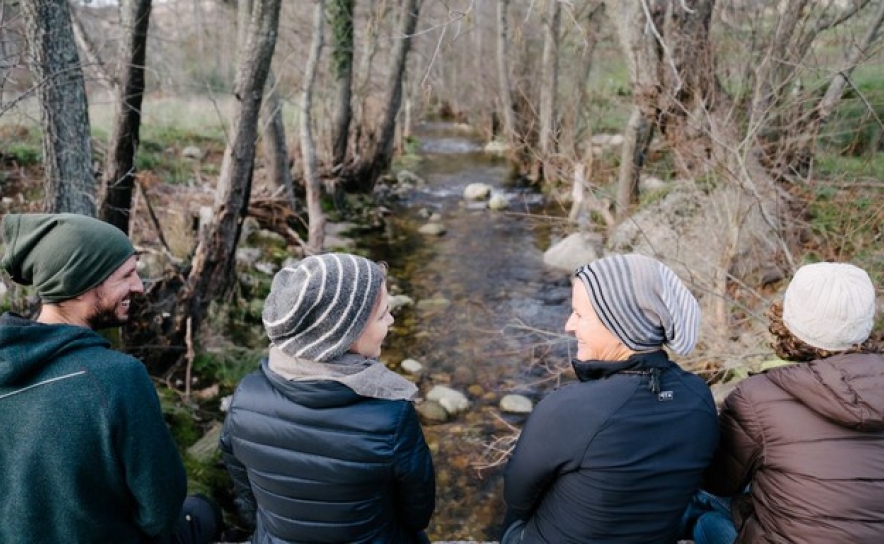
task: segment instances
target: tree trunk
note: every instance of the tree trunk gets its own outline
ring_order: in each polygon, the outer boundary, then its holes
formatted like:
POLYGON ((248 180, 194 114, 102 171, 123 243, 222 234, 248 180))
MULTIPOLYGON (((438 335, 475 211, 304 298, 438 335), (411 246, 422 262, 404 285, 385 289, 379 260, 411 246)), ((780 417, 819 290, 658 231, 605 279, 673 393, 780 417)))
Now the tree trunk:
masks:
POLYGON ((25 22, 31 69, 39 86, 38 93, 42 118, 45 177, 45 196, 43 208, 47 212, 69 212, 95 216, 95 178, 92 166, 90 125, 87 100, 83 76, 72 29, 68 0, 32 0, 21 4, 25 22))
POLYGON ((354 0, 331 0, 329 7, 333 41, 332 66, 337 88, 336 108, 333 125, 332 142, 333 147, 332 156, 332 172, 341 172, 346 160, 350 125, 352 117, 352 109, 351 104, 354 46, 354 22, 353 18, 354 0))
POLYGON ((498 0, 497 5, 498 15, 497 54, 498 82, 500 97, 500 107, 503 125, 503 141, 509 146, 514 146, 516 142, 515 114, 507 55, 509 50, 508 8, 510 0, 498 0))
POLYGON ((120 42, 117 95, 115 107, 116 113, 109 143, 99 205, 99 211, 101 218, 128 233, 133 190, 135 181, 135 160, 139 142, 142 105, 145 85, 145 65, 151 0, 124 0, 121 4, 121 26, 129 31, 120 42))
MULTIPOLYGON (((267 178, 273 186, 284 190, 288 203, 293 211, 298 207, 294 191, 294 183, 289 165, 289 156, 286 138, 284 121, 282 115, 282 106, 277 88, 275 75, 271 68, 267 78, 264 101, 261 112, 261 119, 262 149, 265 161, 265 169, 267 178)), ((253 7, 253 0, 239 0, 237 7, 237 41, 241 55, 245 53, 253 7)))
POLYGON ((622 150, 617 189, 616 210, 616 215, 619 220, 625 217, 631 210, 633 205, 638 202, 640 173, 653 135, 653 125, 644 118, 639 107, 634 107, 624 134, 624 142, 622 150))
MULTIPOLYGON (((84 64, 85 70, 91 73, 94 80, 107 90, 116 95, 118 81, 110 74, 101 58, 97 48, 83 27, 75 7, 70 5, 71 13, 72 27, 74 38, 79 47, 80 51, 87 61, 84 64)), ((72 4, 74 0, 67 0, 72 4)), ((128 28, 124 24, 122 28, 128 28)), ((124 9, 121 5, 121 11, 124 9)))
POLYGON ((358 123, 355 129, 358 137, 354 140, 360 143, 362 130, 368 123, 366 115, 371 79, 374 69, 373 61, 378 51, 379 31, 382 22, 388 15, 391 10, 389 1, 382 1, 377 10, 373 10, 365 24, 363 35, 363 45, 360 49, 361 56, 357 74, 356 97, 354 112, 354 117, 358 123))
POLYGON ((386 105, 382 119, 375 133, 373 149, 357 175, 359 187, 363 191, 368 192, 372 190, 377 179, 389 168, 392 158, 396 118, 402 102, 402 89, 408 54, 419 16, 420 0, 404 0, 404 8, 400 13, 400 32, 393 49, 391 68, 388 79, 386 99, 382 102, 386 105))
MULTIPOLYGON (((186 283, 178 292, 171 332, 164 335, 158 340, 169 344, 180 358, 186 334, 188 320, 192 320, 192 329, 197 331, 211 301, 222 301, 229 291, 234 275, 235 254, 243 221, 247 213, 250 195, 255 155, 255 144, 263 94, 276 42, 281 0, 256 0, 248 32, 247 46, 239 66, 233 92, 237 101, 232 133, 225 151, 217 186, 212 219, 200 238, 186 283)), ((151 352, 152 359, 156 362, 156 355, 151 352)))
POLYGON ((584 39, 584 44, 578 78, 578 91, 574 97, 570 109, 576 113, 576 117, 569 147, 576 156, 591 156, 591 149, 580 149, 582 144, 591 142, 591 128, 588 121, 588 112, 584 105, 588 99, 589 82, 595 49, 598 43, 604 16, 604 6, 602 2, 590 5, 585 16, 586 26, 586 35, 584 39))
POLYGON ((649 131, 658 117, 661 73, 661 43, 648 28, 662 27, 663 15, 663 6, 659 0, 652 0, 648 3, 638 0, 619 2, 615 0, 605 0, 606 11, 616 27, 632 84, 634 108, 625 130, 619 175, 615 211, 618 219, 622 219, 632 205, 638 201, 638 181, 641 175, 642 162, 635 159, 646 151, 642 146, 642 127, 649 131))
POLYGON ((288 204, 292 210, 296 210, 298 206, 294 191, 294 181, 291 173, 285 126, 282 114, 282 105, 278 91, 274 72, 271 70, 268 75, 265 92, 265 97, 261 115, 262 139, 262 148, 265 160, 266 175, 273 185, 284 190, 288 204))
MULTIPOLYGON (((540 110, 540 125, 538 137, 538 145, 540 150, 542 163, 546 163, 556 151, 556 102, 558 90, 558 79, 559 39, 561 15, 561 3, 557 0, 548 0, 547 16, 544 25, 545 32, 541 66, 540 110)), ((544 176, 549 174, 544 167, 544 176)))
POLYGON ((314 254, 321 252, 324 242, 324 233, 325 217, 321 205, 321 185, 317 168, 316 152, 311 130, 311 113, 313 89, 323 42, 324 0, 316 0, 315 13, 313 24, 314 34, 309 56, 305 70, 304 90, 302 96, 300 122, 300 132, 301 146, 304 163, 304 169, 308 215, 309 219, 307 253, 314 254))

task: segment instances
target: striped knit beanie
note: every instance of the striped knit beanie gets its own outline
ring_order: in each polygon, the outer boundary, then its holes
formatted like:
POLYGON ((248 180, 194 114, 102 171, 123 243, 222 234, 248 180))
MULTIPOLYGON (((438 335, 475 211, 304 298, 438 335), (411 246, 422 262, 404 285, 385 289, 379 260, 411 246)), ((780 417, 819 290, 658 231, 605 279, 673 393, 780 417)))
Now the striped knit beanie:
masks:
POLYGON ((333 253, 308 257, 295 264, 283 268, 275 275, 263 311, 263 322, 270 341, 286 355, 318 361, 329 361, 346 353, 366 327, 385 279, 381 267, 369 260, 355 255, 333 253))
POLYGON ((603 258, 578 268, 574 275, 581 280, 586 288, 592 305, 605 327, 629 348, 635 351, 643 351, 660 347, 665 343, 679 355, 687 355, 695 346, 699 329, 700 311, 698 302, 672 270, 660 262, 640 254, 628 254, 603 258))

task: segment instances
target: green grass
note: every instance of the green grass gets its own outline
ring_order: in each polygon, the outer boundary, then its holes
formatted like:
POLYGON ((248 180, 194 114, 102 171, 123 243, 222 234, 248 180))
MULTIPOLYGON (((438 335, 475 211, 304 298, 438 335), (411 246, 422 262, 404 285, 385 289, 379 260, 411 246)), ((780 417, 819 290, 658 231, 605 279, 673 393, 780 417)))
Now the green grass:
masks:
POLYGON ((40 130, 35 126, 11 123, 0 125, 0 157, 7 162, 12 162, 18 166, 31 166, 42 162, 42 140, 40 130))
MULTIPOLYGON (((861 266, 867 262, 878 261, 882 258, 880 250, 884 236, 884 188, 862 183, 852 184, 848 182, 834 182, 806 189, 805 199, 808 203, 807 214, 810 228, 818 241, 808 252, 807 258, 811 260, 833 260, 852 261, 861 266)), ((870 275, 876 270, 880 272, 880 262, 876 262, 874 268, 869 269, 870 275)))
POLYGON ((265 350, 255 350, 232 347, 227 347, 222 350, 201 353, 196 356, 194 362, 193 370, 202 376, 202 381, 209 383, 218 383, 226 392, 232 392, 241 379, 251 372, 259 368, 259 361, 265 354, 265 350))
POLYGON ((831 154, 820 154, 816 159, 817 176, 829 179, 862 180, 884 180, 884 153, 876 153, 870 156, 857 157, 851 156, 843 156, 831 154))
POLYGON ((0 148, 0 154, 7 160, 12 161, 19 166, 28 166, 38 164, 42 162, 42 145, 39 143, 35 144, 30 142, 13 142, 0 148))
POLYGON ((184 149, 191 146, 199 148, 204 156, 210 153, 222 153, 225 145, 224 140, 217 135, 208 134, 185 128, 168 126, 145 126, 141 133, 141 142, 136 159, 136 168, 140 171, 151 171, 159 180, 173 185, 188 184, 192 182, 199 176, 211 177, 217 174, 217 166, 206 161, 189 158, 182 155, 184 149))

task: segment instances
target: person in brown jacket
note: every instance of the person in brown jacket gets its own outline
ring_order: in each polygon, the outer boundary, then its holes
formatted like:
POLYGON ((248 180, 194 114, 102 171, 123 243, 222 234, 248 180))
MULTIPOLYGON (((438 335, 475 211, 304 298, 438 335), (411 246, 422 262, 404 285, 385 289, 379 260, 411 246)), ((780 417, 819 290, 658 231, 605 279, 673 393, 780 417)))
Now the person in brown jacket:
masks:
MULTIPOLYGON (((876 292, 865 270, 846 263, 816 263, 800 267, 787 289, 783 302, 774 303, 768 313, 775 351, 784 364, 743 380, 725 400, 720 413, 720 444, 704 479, 704 490, 722 497, 735 496, 730 508, 740 543, 860 544, 884 542, 884 359, 868 339, 875 320, 876 292)), ((721 511, 700 517, 693 534, 698 544, 723 540, 704 537, 704 530, 721 522, 721 511)))

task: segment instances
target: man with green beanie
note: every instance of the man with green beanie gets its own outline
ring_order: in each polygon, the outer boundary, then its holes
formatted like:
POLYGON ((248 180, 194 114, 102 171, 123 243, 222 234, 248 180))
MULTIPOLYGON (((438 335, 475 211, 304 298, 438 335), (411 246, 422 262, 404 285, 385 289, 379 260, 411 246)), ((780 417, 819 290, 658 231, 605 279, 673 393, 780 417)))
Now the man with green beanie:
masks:
POLYGON ((128 320, 131 297, 143 292, 134 248, 124 232, 95 218, 72 214, 7 214, 1 224, 6 248, 0 266, 17 284, 33 286, 43 305, 34 321, 10 312, 0 316, 0 426, 5 434, 0 444, 0 543, 209 543, 220 527, 220 514, 205 497, 186 497, 186 476, 180 456, 164 420, 155 388, 142 363, 113 349, 95 330, 120 325, 128 320))

